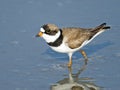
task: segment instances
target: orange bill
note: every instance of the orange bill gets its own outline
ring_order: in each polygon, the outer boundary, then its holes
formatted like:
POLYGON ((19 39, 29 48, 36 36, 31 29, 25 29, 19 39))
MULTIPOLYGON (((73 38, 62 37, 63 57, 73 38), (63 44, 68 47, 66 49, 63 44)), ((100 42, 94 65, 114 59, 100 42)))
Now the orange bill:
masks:
POLYGON ((44 32, 40 32, 35 36, 38 37, 42 37, 43 33, 44 32))

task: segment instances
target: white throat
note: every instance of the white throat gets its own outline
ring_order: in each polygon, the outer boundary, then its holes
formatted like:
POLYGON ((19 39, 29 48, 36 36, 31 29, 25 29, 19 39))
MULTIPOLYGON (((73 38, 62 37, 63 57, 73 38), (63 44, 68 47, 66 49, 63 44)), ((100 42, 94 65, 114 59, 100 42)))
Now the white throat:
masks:
POLYGON ((42 36, 46 41, 48 43, 53 42, 57 39, 58 39, 60 35, 60 31, 59 31, 54 35, 50 35, 43 33, 43 36, 42 36))

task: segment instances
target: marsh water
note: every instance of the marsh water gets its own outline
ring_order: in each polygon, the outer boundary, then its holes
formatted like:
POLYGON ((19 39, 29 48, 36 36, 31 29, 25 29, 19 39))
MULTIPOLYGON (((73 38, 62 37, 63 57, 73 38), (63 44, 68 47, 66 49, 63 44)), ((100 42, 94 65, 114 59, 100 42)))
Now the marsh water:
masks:
POLYGON ((0 90, 59 90, 66 90, 73 89, 73 90, 82 88, 84 90, 94 89, 99 90, 99 89, 110 90, 120 90, 120 19, 120 14, 119 10, 120 6, 120 1, 118 0, 59 0, 50 0, 52 1, 44 0, 0 0, 0 90), (60 27, 94 27, 105 22, 112 27, 111 29, 103 33, 97 37, 88 45, 83 48, 86 52, 88 56, 89 61, 85 69, 83 71, 82 67, 84 64, 84 60, 80 53, 76 52, 73 56, 73 65, 71 69, 67 68, 68 56, 64 54, 57 53, 51 50, 46 43, 42 38, 35 38, 35 36, 39 31, 40 26, 47 23, 53 23, 60 27))

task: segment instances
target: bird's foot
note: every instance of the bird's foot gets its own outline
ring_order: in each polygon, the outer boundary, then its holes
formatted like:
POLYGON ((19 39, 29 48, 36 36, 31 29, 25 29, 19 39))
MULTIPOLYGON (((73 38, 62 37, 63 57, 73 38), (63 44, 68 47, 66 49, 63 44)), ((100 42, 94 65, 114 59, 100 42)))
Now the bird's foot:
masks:
POLYGON ((81 53, 85 60, 85 64, 87 65, 88 59, 86 52, 84 50, 80 50, 81 53))

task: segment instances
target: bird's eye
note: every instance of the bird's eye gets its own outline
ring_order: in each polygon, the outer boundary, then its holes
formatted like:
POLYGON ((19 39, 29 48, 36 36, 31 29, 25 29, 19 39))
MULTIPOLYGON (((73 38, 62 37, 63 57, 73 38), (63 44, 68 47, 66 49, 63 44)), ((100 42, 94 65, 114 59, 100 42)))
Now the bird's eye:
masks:
POLYGON ((47 32, 45 33, 50 33, 50 29, 49 29, 45 31, 47 32))

